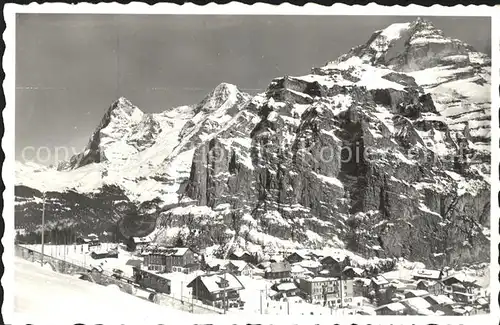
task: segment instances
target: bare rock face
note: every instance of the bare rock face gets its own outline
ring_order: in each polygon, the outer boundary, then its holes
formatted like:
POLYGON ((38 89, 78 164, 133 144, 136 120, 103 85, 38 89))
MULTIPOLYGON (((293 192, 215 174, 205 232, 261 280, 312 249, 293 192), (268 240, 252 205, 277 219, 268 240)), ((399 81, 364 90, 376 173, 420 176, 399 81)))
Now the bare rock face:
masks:
MULTIPOLYGON (((87 150, 75 158, 65 169, 77 171, 90 165, 111 170, 107 179, 129 199, 122 200, 140 208, 131 208, 121 226, 128 235, 136 231, 142 234, 156 221, 157 241, 169 244, 180 238, 183 242, 200 249, 215 245, 225 252, 238 248, 258 248, 263 251, 288 247, 341 247, 369 257, 402 257, 437 266, 489 261, 490 183, 490 59, 462 42, 448 38, 428 22, 420 20, 403 24, 395 24, 374 33, 368 42, 304 76, 285 76, 273 79, 266 91, 253 97, 228 84, 220 84, 200 104, 178 108, 159 114, 145 115, 124 99, 114 103, 90 140, 87 150), (127 157, 137 157, 133 165, 127 157), (113 165, 120 173, 111 174, 113 165)), ((90 191, 78 195, 94 200, 90 191)), ((98 189, 108 184, 98 183, 98 189)))
MULTIPOLYGON (((244 246, 246 242, 262 244, 255 236, 260 232, 282 240, 292 240, 307 246, 332 243, 328 238, 339 238, 347 248, 368 256, 401 257, 423 261, 437 265, 488 260, 489 184, 483 172, 489 162, 482 149, 471 144, 470 127, 462 131, 452 119, 441 115, 431 93, 408 71, 423 71, 446 65, 452 55, 467 55, 473 50, 459 41, 449 41, 431 25, 421 20, 410 24, 397 42, 403 42, 405 50, 397 55, 378 41, 378 48, 371 44, 384 32, 379 32, 365 45, 321 69, 313 69, 313 74, 302 77, 287 76, 273 80, 265 94, 259 95, 259 105, 248 106, 248 115, 257 112, 258 122, 248 124, 244 132, 236 132, 230 127, 196 149, 190 177, 185 188, 185 195, 214 211, 225 206, 224 212, 239 220, 237 229, 230 221, 225 225, 244 246), (367 84, 364 78, 366 72, 386 80, 389 84, 367 84), (345 64, 349 60, 359 65, 345 64), (472 152, 476 159, 471 161, 472 152)), ((453 68, 461 67, 460 58, 455 58, 453 68)), ((455 81, 471 75, 457 75, 455 81)))

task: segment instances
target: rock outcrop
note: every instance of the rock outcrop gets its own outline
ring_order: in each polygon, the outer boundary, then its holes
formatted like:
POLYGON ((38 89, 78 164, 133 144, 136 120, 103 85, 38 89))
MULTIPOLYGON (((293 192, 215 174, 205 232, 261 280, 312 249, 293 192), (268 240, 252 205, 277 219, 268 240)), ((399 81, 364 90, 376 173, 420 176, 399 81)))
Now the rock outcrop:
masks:
MULTIPOLYGON (((83 200, 115 201, 106 194, 112 189, 126 205, 120 227, 127 235, 151 231, 155 222, 158 242, 173 243, 178 238, 199 249, 216 245, 226 252, 237 247, 265 250, 295 246, 319 247, 330 246, 341 247, 369 257, 402 257, 437 266, 489 261, 490 187, 490 59, 461 41, 447 38, 430 23, 419 19, 412 23, 396 24, 375 33, 366 43, 304 76, 285 76, 273 79, 266 91, 253 97, 228 84, 220 84, 198 105, 180 107, 158 114, 144 114, 123 98, 112 105, 83 153, 76 156, 58 173, 42 171, 38 174, 59 177, 90 171, 102 176, 93 183, 80 179, 73 187, 64 182, 65 191, 72 190, 83 200)), ((18 193, 17 225, 24 226, 23 214, 33 215, 34 205, 22 207, 24 198, 34 204, 39 196, 18 193)), ((87 225, 113 224, 112 206, 106 204, 97 222, 81 217, 87 225)), ((32 191, 33 178, 23 176, 17 190, 32 191)), ((72 212, 76 205, 64 198, 59 204, 72 212)), ((60 209, 55 219, 71 219, 60 209)))

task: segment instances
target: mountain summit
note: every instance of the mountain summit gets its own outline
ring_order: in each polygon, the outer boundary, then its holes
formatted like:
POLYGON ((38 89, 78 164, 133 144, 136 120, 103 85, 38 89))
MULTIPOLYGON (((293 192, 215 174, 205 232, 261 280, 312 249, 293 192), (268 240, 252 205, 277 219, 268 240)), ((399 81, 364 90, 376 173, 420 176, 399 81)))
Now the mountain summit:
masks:
POLYGON ((366 43, 355 48, 338 59, 336 63, 347 61, 353 57, 358 58, 364 63, 385 66, 398 71, 413 71, 420 70, 442 64, 459 63, 464 66, 468 64, 490 64, 486 55, 480 54, 471 46, 459 40, 446 37, 442 31, 438 29, 428 20, 418 19, 412 22, 393 24, 382 30, 376 31, 366 43))
MULTIPOLYGON (((294 247, 340 247, 370 257, 401 257, 437 265, 489 261, 490 143, 490 106, 491 70, 489 58, 461 41, 448 38, 429 22, 419 19, 413 22, 394 24, 374 33, 368 42, 304 76, 284 76, 273 79, 266 91, 253 97, 226 83, 220 84, 198 104, 174 108, 159 114, 145 114, 123 98, 111 105, 84 152, 74 157, 65 171, 49 175, 60 180, 50 184, 59 208, 49 214, 54 221, 72 220, 81 227, 95 227, 96 222, 104 230, 113 232, 115 219, 108 220, 114 203, 127 202, 139 217, 134 223, 122 222, 122 233, 139 236, 154 229, 130 226, 154 219, 156 241, 169 245, 179 239, 198 249, 213 247, 223 254, 237 248, 266 252, 294 247), (100 216, 88 216, 93 206, 99 206, 100 216), (90 174, 101 175, 96 181, 90 174)), ((36 181, 45 178, 41 170, 36 176, 20 178, 16 191, 17 198, 16 225, 32 229, 39 201, 36 181)))

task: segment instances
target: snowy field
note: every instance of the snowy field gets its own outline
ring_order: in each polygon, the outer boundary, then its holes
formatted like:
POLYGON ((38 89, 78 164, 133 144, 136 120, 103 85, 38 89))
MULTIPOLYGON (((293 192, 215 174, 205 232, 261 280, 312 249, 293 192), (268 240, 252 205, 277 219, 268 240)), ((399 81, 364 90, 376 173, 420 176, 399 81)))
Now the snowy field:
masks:
MULTIPOLYGON (((79 279, 75 277, 54 272, 50 268, 15 257, 15 323, 52 323, 56 317, 58 323, 109 323, 124 322, 132 324, 151 323, 166 323, 170 320, 178 318, 188 319, 190 314, 166 307, 157 305, 147 301, 122 292, 115 286, 105 287, 79 279)), ((7 323, 13 323, 13 320, 6 319, 7 323)))
MULTIPOLYGON (((107 272, 111 273, 114 268, 119 269, 123 271, 125 276, 131 277, 133 275, 132 266, 126 264, 130 259, 141 260, 142 262, 142 258, 133 255, 133 253, 118 248, 118 258, 108 258, 95 260, 89 255, 93 251, 98 252, 107 250, 116 247, 118 244, 110 243, 102 243, 101 246, 90 247, 86 244, 80 245, 45 245, 44 250, 45 254, 74 264, 86 267, 100 267, 107 272)), ((41 244, 36 244, 34 245, 22 245, 37 252, 41 252, 41 244)))

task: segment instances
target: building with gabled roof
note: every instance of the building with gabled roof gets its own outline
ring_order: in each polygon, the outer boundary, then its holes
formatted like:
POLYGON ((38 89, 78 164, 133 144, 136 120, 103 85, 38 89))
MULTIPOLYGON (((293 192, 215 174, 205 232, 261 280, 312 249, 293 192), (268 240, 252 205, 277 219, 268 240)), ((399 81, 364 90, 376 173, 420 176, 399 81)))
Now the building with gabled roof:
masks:
POLYGON ((439 295, 444 293, 444 285, 441 281, 427 280, 418 280, 416 284, 416 288, 419 290, 425 290, 434 295, 439 295))
POLYGON ((441 280, 441 279, 443 275, 443 271, 441 270, 418 269, 414 269, 411 274, 414 280, 441 280))
POLYGON ((239 302, 241 301, 239 292, 244 289, 244 286, 238 278, 234 274, 227 272, 218 272, 220 273, 199 275, 188 284, 188 287, 192 289, 192 294, 194 299, 201 300, 203 303, 214 306, 221 307, 227 306, 230 301, 239 302))
POLYGON ((291 277, 291 265, 286 261, 282 261, 284 262, 279 262, 271 263, 265 270, 265 275, 264 273, 265 278, 270 279, 288 278, 291 277))
POLYGON ((180 272, 189 273, 199 268, 199 267, 194 266, 198 264, 194 253, 190 248, 184 247, 157 247, 142 254, 144 258, 144 266, 149 270, 153 270, 161 272, 180 272))
POLYGON ((389 286, 389 282, 386 278, 381 275, 377 275, 379 276, 373 277, 372 276, 371 281, 370 286, 371 286, 373 290, 378 290, 386 288, 389 286))
POLYGON ((404 315, 407 308, 406 306, 399 302, 396 302, 388 304, 375 308, 375 313, 378 315, 404 315))
POLYGON ((230 272, 238 276, 244 275, 245 276, 251 276, 255 267, 254 267, 250 264, 242 260, 231 260, 226 264, 224 268, 230 272))
POLYGON ((248 263, 253 263, 254 261, 254 257, 249 252, 241 250, 239 250, 230 254, 229 257, 230 260, 239 260, 244 261, 248 263))

